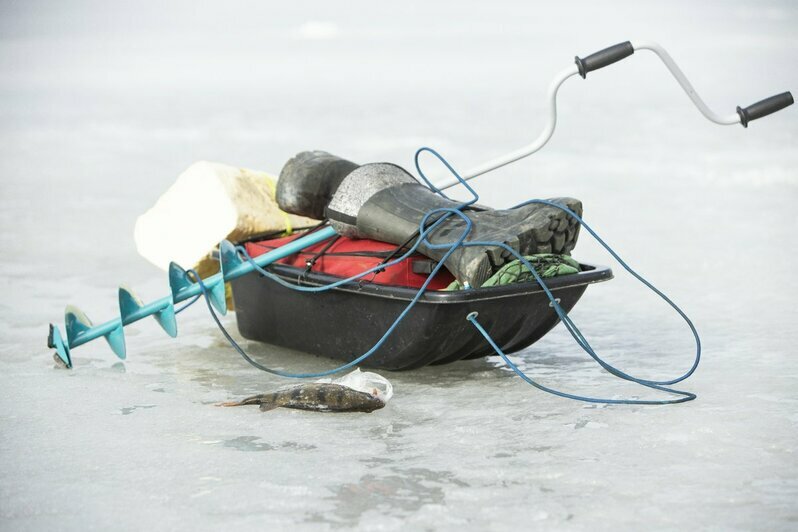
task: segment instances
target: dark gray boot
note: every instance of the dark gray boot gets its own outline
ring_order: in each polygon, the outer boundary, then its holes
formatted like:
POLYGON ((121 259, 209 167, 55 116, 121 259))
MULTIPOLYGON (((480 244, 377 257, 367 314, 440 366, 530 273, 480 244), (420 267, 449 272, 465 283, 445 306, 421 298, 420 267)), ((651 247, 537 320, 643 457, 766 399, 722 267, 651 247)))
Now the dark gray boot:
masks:
MULTIPOLYGON (((426 213, 435 208, 456 208, 459 203, 445 199, 419 183, 401 167, 386 163, 363 165, 350 173, 341 183, 327 209, 327 214, 335 230, 344 236, 373 239, 399 244, 405 243, 418 231, 420 223, 426 213)), ((466 241, 496 241, 505 243, 523 255, 548 252, 567 254, 574 248, 579 232, 579 224, 563 211, 554 207, 538 204, 531 204, 517 209, 497 210, 465 210, 464 214, 474 222, 466 241)), ((460 247, 447 259, 445 266, 459 281, 478 287, 506 262, 515 258, 511 253, 499 247, 480 247, 460 247)), ((460 217, 453 215, 439 226, 428 239, 433 245, 456 241, 463 232, 466 224, 460 217)), ((556 198, 549 201, 561 203, 581 216, 582 206, 581 201, 571 198, 556 198)), ((423 243, 419 248, 420 252, 436 260, 442 259, 446 249, 431 249, 423 243)))
POLYGON ((276 187, 276 200, 281 210, 287 212, 320 220, 325 217, 325 209, 342 180, 353 170, 359 168, 357 164, 322 151, 303 151, 289 160, 282 169, 276 187))

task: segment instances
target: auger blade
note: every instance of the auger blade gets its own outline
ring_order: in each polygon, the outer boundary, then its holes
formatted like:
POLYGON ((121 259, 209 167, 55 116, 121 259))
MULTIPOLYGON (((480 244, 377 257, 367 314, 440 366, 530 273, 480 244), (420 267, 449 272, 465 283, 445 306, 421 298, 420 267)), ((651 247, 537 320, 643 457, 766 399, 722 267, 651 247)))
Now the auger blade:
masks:
POLYGON ((143 306, 143 302, 127 287, 123 285, 119 287, 118 295, 119 297, 119 306, 122 325, 126 325, 134 321, 129 318, 143 306))
POLYGON ((227 240, 222 240, 219 246, 220 260, 220 268, 224 278, 228 278, 231 272, 237 267, 244 263, 244 261, 240 256, 234 244, 227 240))
MULTIPOLYGON (((186 270, 172 261, 169 267, 169 279, 173 302, 177 302, 191 296, 183 297, 184 293, 192 288, 196 283, 191 281, 186 270)), ((224 315, 227 311, 226 304, 226 298, 224 280, 220 277, 215 281, 203 280, 204 285, 208 292, 209 298, 211 303, 217 311, 224 315)))
MULTIPOLYGON (((219 247, 219 253, 220 271, 222 275, 222 279, 226 279, 230 277, 232 272, 245 262, 239 255, 234 244, 227 240, 221 240, 219 247)), ((227 311, 225 286, 224 281, 208 286, 210 291, 211 303, 223 316, 227 311)))
POLYGON ((59 328, 50 323, 50 329, 48 337, 48 347, 55 349, 58 357, 63 361, 67 368, 72 368, 72 363, 69 348, 63 340, 59 328))
POLYGON ((224 281, 220 279, 219 281, 214 284, 205 286, 208 290, 211 303, 221 315, 225 315, 227 312, 226 298, 225 285, 224 281))
POLYGON ((126 350, 124 330, 122 324, 104 336, 113 351, 119 359, 126 359, 126 350))
MULTIPOLYGON (((139 319, 138 313, 144 305, 140 298, 133 293, 131 289, 125 286, 120 286, 119 291, 119 305, 122 325, 125 326, 139 319)), ((177 333, 177 325, 175 317, 174 306, 170 303, 160 310, 156 311, 152 314, 161 327, 172 337, 176 337, 177 333)))
MULTIPOLYGON (((73 346, 81 337, 89 332, 93 327, 91 320, 87 317, 85 313, 75 306, 69 305, 65 311, 65 324, 68 346, 73 346)), ((121 321, 102 334, 115 354, 121 359, 125 359, 126 355, 125 340, 123 327, 121 321)))
POLYGON ((83 334, 91 328, 93 324, 83 311, 76 307, 71 305, 68 305, 65 310, 65 329, 68 343, 71 347, 80 337, 83 334))
POLYGON ((154 313, 154 318, 166 333, 173 338, 177 336, 178 332, 174 305, 171 304, 155 314, 154 313))
POLYGON ((169 269, 169 281, 173 302, 177 302, 186 299, 181 295, 194 284, 188 277, 186 270, 174 262, 170 262, 169 269))

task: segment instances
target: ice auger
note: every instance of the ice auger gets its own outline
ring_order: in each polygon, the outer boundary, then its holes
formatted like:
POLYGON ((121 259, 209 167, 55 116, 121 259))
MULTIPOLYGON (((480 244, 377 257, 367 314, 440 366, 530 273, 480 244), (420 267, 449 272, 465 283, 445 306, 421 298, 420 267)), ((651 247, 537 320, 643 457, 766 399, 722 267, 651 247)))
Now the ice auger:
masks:
MULTIPOLYGON (((177 335, 175 304, 202 294, 202 288, 199 283, 192 279, 184 268, 172 262, 169 267, 170 295, 145 305, 128 287, 119 287, 119 300, 120 318, 95 326, 81 310, 71 305, 66 308, 65 315, 66 342, 57 327, 51 324, 48 340, 48 346, 55 349, 58 356, 68 368, 72 366, 71 349, 103 336, 119 359, 126 359, 124 326, 152 315, 171 338, 177 335)), ((202 280, 212 305, 222 314, 226 314, 225 283, 253 271, 255 267, 242 259, 232 242, 225 240, 220 243, 220 272, 202 280)), ((268 253, 252 259, 261 268, 274 262, 334 236, 335 232, 332 228, 326 227, 302 237, 268 253)))

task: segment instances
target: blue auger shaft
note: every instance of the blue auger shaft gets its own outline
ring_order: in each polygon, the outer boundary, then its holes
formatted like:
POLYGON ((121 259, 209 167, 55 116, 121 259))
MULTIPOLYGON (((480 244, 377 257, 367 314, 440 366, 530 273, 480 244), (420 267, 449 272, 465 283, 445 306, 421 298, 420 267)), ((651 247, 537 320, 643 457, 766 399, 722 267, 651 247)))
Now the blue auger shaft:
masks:
MULTIPOLYGON (((67 365, 71 367, 71 358, 68 350, 98 338, 106 337, 114 348, 112 337, 125 326, 139 320, 168 310, 173 312, 174 304, 198 295, 202 292, 199 284, 186 279, 186 284, 177 291, 173 288, 173 294, 130 310, 121 317, 101 324, 84 327, 70 335, 70 324, 67 323, 67 341, 65 342, 56 328, 51 333, 50 342, 67 365)), ((272 263, 332 237, 337 234, 332 227, 325 227, 252 259, 258 266, 264 267, 272 263)), ((221 286, 227 282, 254 271, 253 265, 236 257, 231 258, 228 254, 234 252, 234 247, 225 241, 221 247, 220 258, 221 272, 202 280, 207 287, 221 286)), ((120 357, 125 356, 117 352, 120 357)), ((70 317, 68 312, 68 322, 70 317)))

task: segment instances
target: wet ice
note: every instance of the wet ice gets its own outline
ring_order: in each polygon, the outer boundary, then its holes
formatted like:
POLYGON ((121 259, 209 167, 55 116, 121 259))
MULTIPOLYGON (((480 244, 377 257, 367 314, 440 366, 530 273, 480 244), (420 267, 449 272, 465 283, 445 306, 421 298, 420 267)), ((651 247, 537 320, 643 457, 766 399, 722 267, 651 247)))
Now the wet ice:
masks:
MULTIPOLYGON (((127 282, 147 301, 166 295, 166 277, 135 255, 132 224, 184 167, 201 159, 273 171, 298 150, 320 148, 359 161, 392 161, 411 168, 414 149, 429 144, 464 169, 531 141, 544 122, 543 95, 550 78, 573 57, 628 38, 655 38, 667 47, 711 106, 723 112, 797 86, 794 70, 796 8, 788 3, 734 3, 724 7, 669 3, 657 6, 621 5, 625 18, 598 25, 599 7, 583 4, 578 17, 563 8, 510 4, 495 7, 425 6, 423 13, 375 19, 367 10, 312 5, 314 26, 301 6, 257 11, 235 5, 213 13, 176 3, 145 14, 149 27, 136 25, 142 6, 53 6, 41 13, 5 6, 0 41, 0 247, 0 276, 5 296, 0 304, 0 516, 3 528, 272 528, 509 529, 521 522, 575 530, 662 528, 788 529, 796 518, 796 344, 795 202, 798 198, 795 110, 741 127, 720 128, 703 120, 653 57, 637 54, 617 66, 568 83, 561 92, 558 131, 543 153, 474 182, 484 203, 504 208, 528 197, 575 196, 585 203, 585 216, 618 251, 686 310, 701 331, 706 355, 698 373, 682 386, 699 394, 698 402, 671 408, 593 406, 553 398, 527 386, 493 358, 387 375, 396 388, 392 403, 371 415, 320 416, 303 412, 213 408, 213 404, 286 384, 250 368, 226 345, 200 306, 179 315, 179 337, 171 340, 152 321, 136 323, 127 337, 129 360, 119 362, 101 340, 74 350, 75 370, 56 371, 44 343, 48 321, 60 322, 65 304, 76 303, 98 322, 117 315, 116 286, 127 282)), ((571 314, 600 353, 617 366, 643 377, 664 377, 681 373, 692 357, 689 332, 669 310, 614 266, 617 279, 589 289, 571 314)), ((560 327, 512 360, 542 382, 562 390, 613 397, 653 396, 652 392, 612 379, 587 358, 560 327)), ((332 367, 332 361, 245 342, 257 361, 295 372, 332 367)), ((585 262, 608 263, 610 259, 583 234, 574 255, 585 262)))

